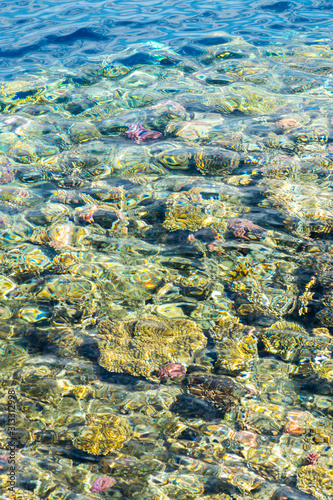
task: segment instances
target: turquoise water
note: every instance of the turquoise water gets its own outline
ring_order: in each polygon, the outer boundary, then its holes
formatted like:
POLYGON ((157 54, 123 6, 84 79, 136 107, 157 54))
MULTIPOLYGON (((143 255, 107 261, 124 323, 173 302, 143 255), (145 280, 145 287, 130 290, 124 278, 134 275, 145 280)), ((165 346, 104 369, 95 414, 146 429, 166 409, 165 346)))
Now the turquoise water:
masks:
POLYGON ((0 114, 0 364, 1 372, 0 499, 87 500, 98 498, 126 500, 329 500, 333 494, 332 425, 333 403, 333 196, 333 55, 330 4, 315 2, 211 2, 200 5, 195 2, 21 2, 2 2, 0 114))

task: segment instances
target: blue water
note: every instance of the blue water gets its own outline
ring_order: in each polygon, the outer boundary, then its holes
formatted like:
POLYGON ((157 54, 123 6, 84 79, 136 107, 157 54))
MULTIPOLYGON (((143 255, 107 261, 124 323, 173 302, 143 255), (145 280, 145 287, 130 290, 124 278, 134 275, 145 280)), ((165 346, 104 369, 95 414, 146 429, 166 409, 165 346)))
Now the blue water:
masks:
POLYGON ((309 0, 301 2, 281 0, 276 2, 267 0, 252 1, 246 0, 204 1, 149 0, 136 2, 125 0, 110 1, 104 0, 75 1, 53 0, 10 0, 1 2, 0 19, 0 76, 13 79, 21 69, 33 71, 38 68, 44 68, 59 62, 73 68, 96 56, 101 56, 137 42, 151 40, 166 43, 175 49, 185 45, 203 45, 207 44, 206 38, 221 31, 241 36, 255 45, 263 45, 274 42, 278 44, 297 35, 313 43, 321 40, 330 41, 332 32, 332 1, 309 0))

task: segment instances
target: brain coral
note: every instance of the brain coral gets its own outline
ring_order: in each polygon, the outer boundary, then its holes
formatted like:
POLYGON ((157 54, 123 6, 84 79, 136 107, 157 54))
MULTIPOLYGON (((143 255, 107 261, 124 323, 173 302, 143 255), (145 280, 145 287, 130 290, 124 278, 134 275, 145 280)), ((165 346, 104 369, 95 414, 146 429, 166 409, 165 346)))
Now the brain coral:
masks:
POLYGON ((195 322, 185 319, 165 320, 153 315, 148 315, 136 321, 117 321, 105 320, 100 323, 98 329, 100 336, 99 343, 100 353, 99 364, 111 372, 123 372, 137 376, 143 376, 152 380, 157 380, 152 373, 164 365, 177 362, 189 363, 196 350, 206 347, 206 338, 200 328, 195 322))

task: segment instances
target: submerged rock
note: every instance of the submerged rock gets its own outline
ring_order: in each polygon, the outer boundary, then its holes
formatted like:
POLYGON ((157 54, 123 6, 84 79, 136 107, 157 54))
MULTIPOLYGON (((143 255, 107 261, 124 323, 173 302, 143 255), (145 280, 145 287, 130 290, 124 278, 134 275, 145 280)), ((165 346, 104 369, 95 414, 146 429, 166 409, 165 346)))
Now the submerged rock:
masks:
POLYGON ((193 373, 187 377, 186 384, 187 382, 187 389, 190 394, 212 403, 219 410, 226 412, 230 411, 239 404, 241 396, 245 394, 246 390, 244 389, 231 378, 224 376, 217 377, 204 374, 197 374, 193 373))
POLYGON ((284 486, 279 488, 275 491, 275 492, 272 497, 272 500, 314 500, 317 498, 312 495, 310 495, 306 493, 304 493, 297 489, 289 486, 284 486))

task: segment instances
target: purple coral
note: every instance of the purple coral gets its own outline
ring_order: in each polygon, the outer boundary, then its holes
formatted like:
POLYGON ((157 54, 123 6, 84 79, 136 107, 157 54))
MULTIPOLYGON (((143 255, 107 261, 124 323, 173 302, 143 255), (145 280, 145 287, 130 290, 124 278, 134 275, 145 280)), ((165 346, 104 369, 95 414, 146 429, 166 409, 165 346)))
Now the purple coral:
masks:
POLYGON ((129 138, 134 140, 137 144, 141 144, 143 141, 153 139, 158 139, 162 137, 162 133, 148 129, 144 128, 142 124, 143 123, 135 123, 129 125, 129 129, 125 133, 129 138))
POLYGON ((92 492, 103 493, 109 489, 116 481, 113 477, 105 476, 104 477, 100 477, 96 479, 92 486, 91 491, 92 492))

